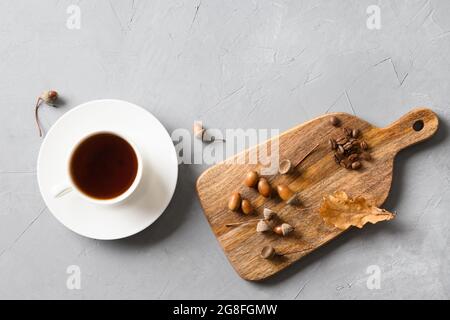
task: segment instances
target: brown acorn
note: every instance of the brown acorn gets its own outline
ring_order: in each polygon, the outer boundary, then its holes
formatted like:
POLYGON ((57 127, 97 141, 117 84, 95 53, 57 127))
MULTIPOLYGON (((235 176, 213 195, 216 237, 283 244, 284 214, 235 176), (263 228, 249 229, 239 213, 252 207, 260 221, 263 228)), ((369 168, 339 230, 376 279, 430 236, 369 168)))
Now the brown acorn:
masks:
POLYGON ((253 211, 253 207, 250 202, 249 200, 245 199, 241 201, 241 209, 244 214, 248 215, 252 213, 253 211))
POLYGON ((284 223, 280 225, 275 227, 273 230, 273 232, 279 235, 285 236, 287 235, 295 229, 290 225, 286 223, 284 223))
POLYGON ((287 201, 293 196, 294 196, 294 193, 288 186, 284 185, 279 185, 278 184, 277 189, 278 194, 282 200, 287 201))
POLYGON ((257 185, 259 176, 257 172, 255 171, 249 171, 246 175, 245 180, 244 178, 244 183, 247 187, 251 187, 252 188, 256 186, 257 185))
POLYGON ((270 197, 271 193, 272 193, 272 189, 269 183, 266 178, 260 178, 260 179, 258 183, 258 191, 262 196, 266 197, 270 197))
POLYGON ((241 202, 241 196, 239 192, 233 192, 229 200, 228 204, 228 208, 232 211, 236 211, 240 208, 241 202))

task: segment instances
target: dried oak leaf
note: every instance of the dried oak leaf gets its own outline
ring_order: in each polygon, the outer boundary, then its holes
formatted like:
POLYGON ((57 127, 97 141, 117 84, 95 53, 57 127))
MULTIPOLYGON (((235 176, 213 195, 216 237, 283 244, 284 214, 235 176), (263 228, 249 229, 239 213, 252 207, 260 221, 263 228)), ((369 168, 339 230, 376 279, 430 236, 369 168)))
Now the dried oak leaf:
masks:
POLYGON ((351 226, 355 226, 361 228, 367 223, 369 222, 373 224, 382 221, 392 220, 395 216, 395 214, 367 203, 366 199, 362 197, 354 198, 356 199, 349 198, 345 192, 341 191, 337 191, 332 195, 325 196, 319 210, 321 216, 326 223, 334 226, 342 230, 345 230, 351 226))

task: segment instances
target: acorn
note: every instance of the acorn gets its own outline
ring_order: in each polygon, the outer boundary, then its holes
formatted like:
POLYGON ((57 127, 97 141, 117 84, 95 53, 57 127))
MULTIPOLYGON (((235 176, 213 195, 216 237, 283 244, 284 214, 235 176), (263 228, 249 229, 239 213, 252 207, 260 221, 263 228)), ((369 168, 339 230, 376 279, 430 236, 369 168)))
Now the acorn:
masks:
POLYGON ((241 202, 241 196, 239 192, 233 192, 229 200, 228 204, 228 208, 232 211, 236 211, 240 208, 241 202))
POLYGON ((241 203, 241 209, 243 213, 247 215, 252 213, 253 211, 253 207, 248 199, 243 199, 241 203))
POLYGON ((272 192, 272 189, 267 179, 262 177, 262 178, 259 179, 258 186, 258 192, 263 196, 267 198, 268 196, 269 198, 272 192))
POLYGON ((284 185, 279 185, 278 184, 277 189, 278 194, 282 200, 287 201, 290 199, 291 199, 294 194, 294 193, 288 186, 284 185))
POLYGON ((256 186, 257 185, 259 176, 257 172, 255 171, 249 171, 246 175, 245 180, 244 178, 244 183, 247 187, 251 187, 252 188, 256 186))
POLYGON ((277 225, 274 229, 273 227, 273 232, 277 234, 282 235, 282 231, 281 226, 280 224, 278 227, 277 225))
POLYGON ((273 230, 273 232, 279 235, 286 236, 294 230, 294 227, 286 223, 284 223, 280 225, 275 227, 273 230))

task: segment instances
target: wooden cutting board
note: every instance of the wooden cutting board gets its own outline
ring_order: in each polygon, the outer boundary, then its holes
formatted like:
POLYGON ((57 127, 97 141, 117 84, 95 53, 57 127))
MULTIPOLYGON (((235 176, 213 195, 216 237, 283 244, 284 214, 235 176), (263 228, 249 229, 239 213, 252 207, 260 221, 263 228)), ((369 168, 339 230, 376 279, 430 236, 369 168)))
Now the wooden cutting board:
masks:
POLYGON ((341 230, 325 225, 318 212, 318 208, 324 195, 332 194, 336 191, 344 191, 351 197, 362 196, 378 206, 382 206, 388 195, 392 181, 394 158, 400 150, 431 137, 438 129, 438 117, 429 109, 422 108, 413 110, 386 128, 378 128, 355 116, 344 113, 327 114, 290 129, 279 136, 279 160, 288 159, 295 163, 317 144, 320 146, 298 166, 292 175, 273 175, 268 178, 272 187, 282 183, 288 185, 293 191, 298 192, 301 200, 301 206, 288 206, 276 196, 268 199, 263 197, 254 189, 246 187, 242 182, 247 171, 262 169, 260 164, 236 164, 238 157, 247 156, 258 148, 263 151, 272 142, 269 140, 208 169, 197 180, 197 191, 206 217, 213 231, 231 264, 242 278, 249 280, 261 280, 273 275, 341 234, 341 230), (363 167, 358 171, 342 168, 336 164, 328 144, 328 139, 342 134, 342 127, 361 129, 361 137, 368 143, 373 161, 363 163, 363 167), (282 219, 295 227, 295 231, 285 237, 270 233, 256 233, 254 223, 230 228, 225 224, 261 218, 264 206, 277 212, 282 219), (255 214, 248 216, 228 210, 227 205, 231 193, 238 190, 243 197, 250 200, 256 210, 255 214), (282 252, 310 249, 306 252, 284 256, 271 260, 265 260, 260 257, 261 248, 270 245, 282 252), (330 124, 329 118, 334 115, 340 119, 341 127, 335 127, 330 124), (418 131, 413 128, 420 129, 421 121, 424 127, 418 131))

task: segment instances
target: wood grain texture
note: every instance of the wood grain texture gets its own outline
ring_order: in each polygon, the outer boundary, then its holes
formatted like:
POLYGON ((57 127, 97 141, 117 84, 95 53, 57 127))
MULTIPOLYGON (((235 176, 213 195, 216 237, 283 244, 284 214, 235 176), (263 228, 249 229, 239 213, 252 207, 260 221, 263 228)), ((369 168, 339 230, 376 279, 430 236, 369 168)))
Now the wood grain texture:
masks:
POLYGON ((250 153, 267 148, 275 139, 269 140, 208 169, 197 180, 197 192, 207 220, 230 262, 241 277, 248 280, 259 280, 264 279, 280 271, 312 251, 320 247, 344 231, 325 225, 318 213, 318 208, 323 196, 339 190, 347 192, 351 197, 362 196, 380 207, 387 198, 391 185, 395 155, 402 149, 431 137, 438 129, 438 119, 434 112, 425 108, 413 110, 386 128, 377 128, 355 116, 344 113, 327 114, 293 128, 279 136, 279 160, 289 159, 295 163, 317 144, 320 146, 290 175, 275 175, 267 177, 273 189, 279 184, 286 184, 294 191, 299 193, 301 206, 288 206, 276 196, 267 199, 263 197, 254 189, 246 187, 243 183, 244 176, 249 170, 261 170, 261 164, 238 164, 237 159, 249 158, 250 153), (328 145, 328 139, 342 136, 342 127, 357 128, 361 130, 362 138, 368 143, 373 161, 363 163, 363 167, 357 171, 348 170, 336 165, 328 145), (281 219, 295 227, 295 231, 286 237, 281 237, 272 233, 256 233, 254 223, 230 228, 226 224, 262 217, 262 211, 265 206, 277 212, 281 219), (230 196, 233 191, 239 191, 243 197, 250 200, 256 210, 255 214, 247 216, 237 212, 232 212, 226 207, 230 196), (309 249, 305 252, 267 260, 260 258, 260 250, 267 245, 271 245, 281 252, 309 249), (341 126, 337 128, 330 125, 329 119, 333 114, 341 120, 341 126), (414 131, 413 126, 416 121, 423 121, 423 130, 414 131))

